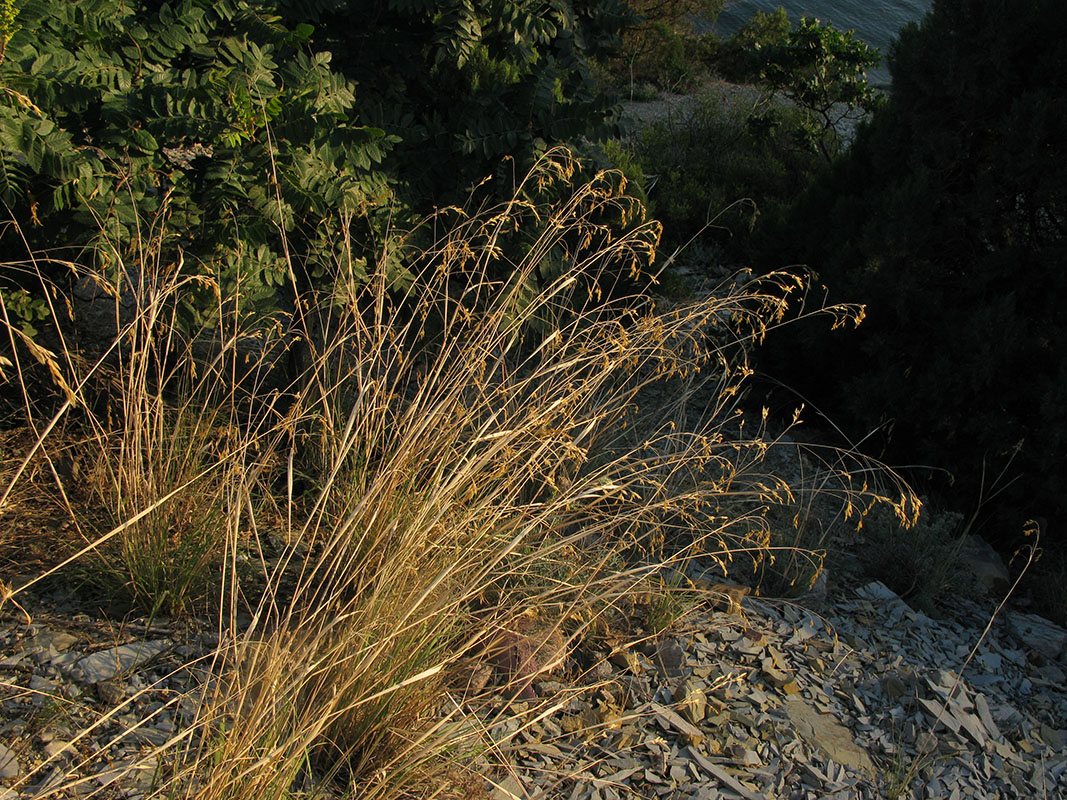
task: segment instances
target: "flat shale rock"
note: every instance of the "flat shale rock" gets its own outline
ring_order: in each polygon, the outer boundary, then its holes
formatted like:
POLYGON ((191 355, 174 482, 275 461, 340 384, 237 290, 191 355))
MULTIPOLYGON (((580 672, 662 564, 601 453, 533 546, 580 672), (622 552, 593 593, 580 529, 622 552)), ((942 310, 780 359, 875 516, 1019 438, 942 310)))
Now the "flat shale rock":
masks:
POLYGON ((76 661, 70 671, 71 676, 80 682, 88 684, 94 684, 112 679, 121 674, 136 668, 167 652, 173 645, 167 640, 132 643, 95 652, 76 661))
POLYGON ((1008 613, 1008 619, 1012 631, 1024 645, 1047 659, 1057 660, 1067 654, 1067 630, 1038 615, 1013 611, 1008 613))
POLYGON ((60 614, 49 608, 40 614, 47 622, 7 619, 0 627, 0 800, 25 800, 38 797, 76 798, 90 795, 106 800, 142 798, 154 785, 160 764, 149 751, 169 741, 182 726, 192 721, 197 708, 193 699, 209 672, 191 664, 218 647, 218 636, 211 632, 199 633, 195 626, 183 626, 173 630, 127 622, 120 633, 108 621, 95 621, 84 615, 60 614), (67 788, 74 781, 80 781, 75 788, 67 788))
MULTIPOLYGON (((737 593, 736 604, 722 604, 710 591, 708 605, 656 640, 632 642, 621 633, 582 673, 554 637, 530 629, 503 640, 497 659, 476 663, 463 675, 469 692, 519 690, 509 714, 476 716, 464 706, 463 725, 509 767, 495 772, 487 760, 472 766, 492 780, 485 789, 496 800, 881 800, 892 793, 902 798, 1067 798, 1067 690, 1063 676, 1067 631, 1031 614, 1007 613, 989 625, 993 604, 956 603, 949 618, 936 620, 915 610, 881 583, 870 583, 857 589, 831 591, 819 599, 819 612, 737 593)), ((108 626, 5 621, 0 631, 0 800, 20 800, 55 793, 56 784, 75 779, 104 800, 150 795, 159 764, 150 753, 190 724, 211 674, 192 663, 220 645, 213 635, 145 627, 118 640, 108 626), (64 707, 66 722, 30 728, 28 724, 48 704, 64 707)))
POLYGON ((851 732, 827 713, 820 713, 805 701, 796 696, 790 696, 785 699, 784 706, 791 722, 805 742, 817 748, 836 763, 859 771, 872 778, 876 775, 876 769, 865 751, 859 748, 854 742, 851 732))
POLYGON ((21 773, 16 754, 3 744, 0 744, 0 778, 15 778, 21 773))
MULTIPOLYGON (((744 597, 740 609, 708 610, 687 619, 684 632, 669 632, 646 648, 649 659, 629 651, 604 652, 602 664, 583 676, 569 675, 572 691, 585 680, 589 692, 572 694, 563 711, 541 717, 528 727, 490 726, 527 797, 548 800, 703 800, 737 798, 768 800, 880 800, 893 792, 902 798, 1067 798, 1067 689, 1046 669, 1056 663, 1029 658, 1037 639, 1023 640, 1019 620, 997 619, 982 639, 993 608, 960 601, 950 619, 936 620, 915 610, 883 584, 871 583, 856 589, 831 592, 821 599, 819 615, 795 605, 744 597)), ((1045 653, 1058 646, 1057 631, 1026 617, 1028 635, 1045 637, 1045 653)))

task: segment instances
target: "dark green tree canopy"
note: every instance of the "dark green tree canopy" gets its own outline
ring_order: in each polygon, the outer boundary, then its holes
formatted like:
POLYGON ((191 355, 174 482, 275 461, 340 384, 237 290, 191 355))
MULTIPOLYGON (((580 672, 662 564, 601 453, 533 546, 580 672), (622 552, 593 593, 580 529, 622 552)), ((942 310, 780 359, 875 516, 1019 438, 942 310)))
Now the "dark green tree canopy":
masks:
POLYGON ((290 2, 294 19, 311 20, 316 28, 315 40, 335 55, 334 65, 358 86, 359 110, 364 120, 400 139, 389 158, 390 169, 401 177, 399 189, 406 201, 424 207, 463 200, 469 187, 499 168, 504 155, 516 158, 507 169, 507 183, 530 167, 535 157, 553 143, 597 141, 618 133, 619 108, 598 89, 589 72, 589 60, 606 54, 619 46, 623 29, 636 18, 622 0, 452 0, 441 2, 414 0, 316 2, 290 2))
POLYGON ((712 24, 722 9, 724 0, 626 0, 636 16, 635 22, 624 31, 621 47, 600 62, 607 75, 607 80, 617 85, 630 97, 651 87, 658 90, 683 91, 695 89, 709 78, 707 53, 715 40, 710 33, 700 33, 699 29, 712 24))
MULTIPOLYGON (((22 29, 9 41, 0 73, 0 196, 34 249, 50 249, 76 261, 82 248, 118 264, 149 241, 161 264, 182 262, 191 270, 219 280, 226 295, 240 282, 246 310, 269 310, 290 279, 283 236, 306 278, 321 276, 349 239, 355 219, 365 219, 389 202, 395 180, 382 170, 383 157, 397 139, 363 122, 356 108, 356 85, 332 68, 330 54, 315 45, 310 25, 287 26, 268 4, 251 0, 180 0, 174 3, 83 0, 60 3, 26 0, 17 18, 22 29)), ((20 238, 6 239, 7 257, 22 250, 20 238)), ((202 315, 192 295, 188 306, 194 322, 202 315)))
POLYGON ((953 470, 957 503, 971 506, 1004 466, 1017 481, 998 500, 1016 532, 1025 517, 1041 515, 1067 521, 1067 293, 1065 226, 1067 219, 1067 73, 1067 19, 1058 0, 1033 0, 1009 4, 1000 0, 938 0, 922 24, 905 27, 890 53, 893 92, 828 178, 799 200, 767 260, 804 260, 820 273, 834 298, 868 303, 868 319, 855 334, 810 338, 792 352, 789 380, 832 414, 849 414, 857 434, 889 422, 895 456, 953 470), (835 382, 805 380, 805 376, 830 372, 851 376, 835 382))
MULTIPOLYGON (((31 245, 76 262, 84 250, 120 261, 151 239, 155 259, 216 280, 227 298, 241 297, 242 311, 274 313, 280 295, 323 285, 332 265, 345 263, 356 280, 386 251, 385 240, 422 212, 466 200, 473 186, 497 169, 501 178, 483 190, 489 200, 512 192, 512 175, 523 175, 538 154, 558 142, 581 146, 615 131, 616 110, 590 79, 587 59, 616 45, 631 11, 618 0, 451 0, 447 2, 334 0, 18 0, 15 20, 0 20, 6 47, 0 67, 0 196, 31 245)), ((0 291, 24 322, 43 316, 45 305, 32 276, 14 273, 0 277, 0 291)), ((192 291, 188 299, 188 320, 202 323, 216 306, 211 296, 192 291)), ((20 236, 0 241, 7 262, 26 254, 20 236)), ((397 281, 408 280, 401 258, 386 266, 397 281)), ((62 268, 49 279, 64 280, 62 268)))

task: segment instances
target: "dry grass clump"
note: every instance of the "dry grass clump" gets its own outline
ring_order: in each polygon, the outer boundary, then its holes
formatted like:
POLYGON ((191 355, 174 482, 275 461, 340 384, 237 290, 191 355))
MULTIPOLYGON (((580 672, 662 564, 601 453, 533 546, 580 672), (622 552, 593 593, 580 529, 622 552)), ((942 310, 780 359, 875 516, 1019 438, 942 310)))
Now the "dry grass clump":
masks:
MULTIPOLYGON (((653 261, 658 234, 612 172, 572 187, 573 164, 565 153, 545 157, 507 205, 475 213, 446 208, 408 239, 433 242, 417 252, 383 252, 381 261, 404 256, 415 277, 407 286, 388 285, 378 273, 357 280, 362 264, 341 260, 333 293, 297 305, 306 367, 285 390, 268 389, 278 369, 267 356, 251 369, 237 367, 247 352, 238 328, 206 360, 178 336, 169 312, 185 289, 180 272, 143 258, 136 310, 116 344, 122 422, 115 428, 80 410, 92 437, 91 493, 110 513, 108 526, 94 533, 73 563, 91 560, 109 584, 152 612, 211 611, 222 639, 195 720, 158 751, 164 765, 152 796, 212 798, 446 796, 493 759, 481 715, 517 713, 498 700, 530 695, 537 674, 559 666, 602 617, 636 592, 647 593, 665 567, 698 556, 729 562, 734 552, 764 548, 766 509, 790 490, 759 467, 768 444, 759 437, 735 436, 747 348, 783 320, 802 283, 785 273, 658 313, 646 296, 618 297, 615 275, 639 276, 653 261), (698 425, 678 426, 679 401, 651 388, 672 381, 712 387, 712 400, 698 425), (488 663, 495 677, 477 682, 471 674, 488 663)), ((38 424, 33 450, 48 453, 56 421, 72 414, 86 376, 63 373, 65 359, 54 359, 72 393, 51 419, 38 424)), ((883 499, 905 516, 908 502, 865 485, 853 493, 858 508, 883 499)), ((24 478, 15 473, 3 498, 24 478)), ((555 697, 534 700, 549 709, 555 697)))

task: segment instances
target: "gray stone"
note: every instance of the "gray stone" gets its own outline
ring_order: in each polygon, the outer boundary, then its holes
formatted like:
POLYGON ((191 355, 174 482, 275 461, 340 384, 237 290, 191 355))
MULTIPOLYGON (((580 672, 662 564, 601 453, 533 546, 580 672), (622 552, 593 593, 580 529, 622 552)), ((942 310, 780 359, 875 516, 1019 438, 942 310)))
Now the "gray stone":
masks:
POLYGON ((697 744, 705 738, 705 734, 696 726, 687 721, 681 716, 672 710, 656 703, 651 703, 651 708, 660 724, 667 730, 674 729, 688 738, 690 744, 697 744))
POLYGON ((691 679, 683 682, 675 694, 675 703, 680 713, 690 722, 697 726, 706 716, 708 703, 705 691, 691 679))
POLYGON ((1046 744, 1055 749, 1062 749, 1064 746, 1064 738, 1062 732, 1053 728, 1042 722, 1039 728, 1039 734, 1042 740, 1046 744))
POLYGON ((162 747, 171 739, 171 735, 167 731, 148 725, 136 725, 136 721, 130 721, 134 723, 130 727, 121 737, 123 742, 130 742, 139 745, 149 745, 157 747, 162 747))
POLYGON ((126 698, 125 685, 121 680, 107 679, 95 683, 96 696, 104 703, 109 706, 117 706, 125 701, 126 698))
POLYGON ((863 586, 856 590, 856 594, 861 598, 875 602, 900 601, 899 596, 884 584, 878 581, 874 581, 863 586))
POLYGON ((43 745, 42 751, 50 760, 61 756, 69 757, 74 755, 75 751, 70 747, 68 742, 57 740, 53 740, 43 745))
POLYGON ((835 762, 858 770, 873 778, 876 773, 874 766, 866 752, 856 745, 849 730, 828 715, 819 713, 795 694, 785 698, 784 707, 799 735, 808 743, 819 748, 835 762))
POLYGON ((49 658, 52 666, 62 670, 67 670, 78 660, 82 658, 82 654, 75 652, 61 652, 49 658))
POLYGON ((67 780, 66 770, 60 767, 56 767, 51 770, 47 776, 34 785, 26 787, 23 791, 23 797, 33 797, 41 795, 49 795, 67 780))
POLYGON ((508 774, 505 778, 498 783, 492 783, 493 788, 490 797, 494 800, 523 800, 527 795, 523 786, 514 774, 508 774))
POLYGON ((1012 631, 1026 647, 1040 654, 1046 658, 1054 660, 1059 659, 1067 650, 1067 630, 1044 618, 1034 614, 1013 611, 1008 613, 1008 620, 1012 631))
POLYGON ((686 648, 676 639, 671 638, 661 642, 657 647, 654 658, 656 667, 664 677, 675 677, 680 675, 687 664, 686 648))
POLYGON ((643 655, 632 649, 626 648, 627 649, 616 650, 611 653, 608 658, 609 663, 621 670, 627 670, 634 674, 639 674, 645 669, 642 663, 643 655))
POLYGON ((998 595, 1007 590, 1010 585, 1010 574, 999 554, 984 540, 974 535, 966 535, 957 556, 957 563, 960 569, 973 580, 973 586, 981 595, 988 596, 998 595))
POLYGON ((983 726, 979 718, 966 712, 954 709, 953 715, 958 722, 961 728, 968 736, 979 748, 984 749, 987 739, 983 726))
POLYGON ((54 694, 58 686, 55 682, 35 673, 32 677, 29 683, 29 687, 33 692, 38 693, 37 699, 41 699, 41 695, 49 695, 54 694))
POLYGON ((52 657, 67 650, 80 641, 79 637, 65 632, 47 631, 43 631, 32 638, 33 644, 45 651, 55 650, 49 655, 52 657))
POLYGON ((1037 672, 1043 679, 1052 683, 1063 684, 1067 679, 1067 675, 1057 665, 1049 663, 1041 666, 1037 668, 1037 672))
POLYGON ((895 700, 909 696, 909 691, 908 687, 900 678, 895 675, 889 675, 884 678, 882 685, 884 693, 891 699, 895 700))
POLYGON ((724 770, 697 752, 692 750, 693 759, 704 772, 714 777, 731 791, 748 800, 765 800, 764 798, 749 789, 724 770))
POLYGON ((32 650, 24 650, 0 660, 0 667, 17 667, 21 665, 23 661, 32 656, 33 652, 32 650))
POLYGON ((918 702, 926 711, 931 722, 943 725, 954 733, 959 733, 961 726, 960 722, 946 707, 942 702, 931 700, 924 698, 919 698, 918 702))
POLYGON ((123 761, 114 762, 93 776, 94 781, 103 786, 107 786, 113 783, 118 783, 124 791, 147 791, 152 787, 158 770, 158 761, 153 757, 145 759, 130 759, 123 761))
POLYGON ((17 778, 20 774, 20 768, 15 753, 8 748, 4 744, 0 743, 0 778, 17 778))
POLYGON ((995 653, 985 653, 977 655, 976 659, 987 671, 994 672, 999 670, 1004 660, 1002 656, 995 653))
POLYGON ((172 643, 168 640, 156 640, 124 645, 93 653, 80 659, 71 670, 72 677, 84 683, 92 684, 111 679, 146 663, 171 649, 172 643))
POLYGON ((974 699, 976 711, 982 723, 989 735, 995 739, 1000 738, 1001 734, 991 714, 988 703, 984 695, 978 693, 974 699))

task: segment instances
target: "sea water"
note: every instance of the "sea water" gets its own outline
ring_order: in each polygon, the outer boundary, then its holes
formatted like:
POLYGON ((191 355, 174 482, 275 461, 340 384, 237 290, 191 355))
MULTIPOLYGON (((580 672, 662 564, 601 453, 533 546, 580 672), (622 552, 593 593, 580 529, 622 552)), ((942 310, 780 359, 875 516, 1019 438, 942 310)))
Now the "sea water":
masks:
POLYGON ((885 62, 891 40, 906 23, 921 20, 932 5, 933 0, 726 0, 725 7, 711 29, 721 36, 729 36, 745 24, 757 11, 770 12, 782 6, 794 22, 802 16, 818 19, 844 31, 852 30, 858 38, 880 51, 883 60, 880 66, 868 72, 868 81, 875 87, 886 89, 890 82, 890 74, 885 62))

